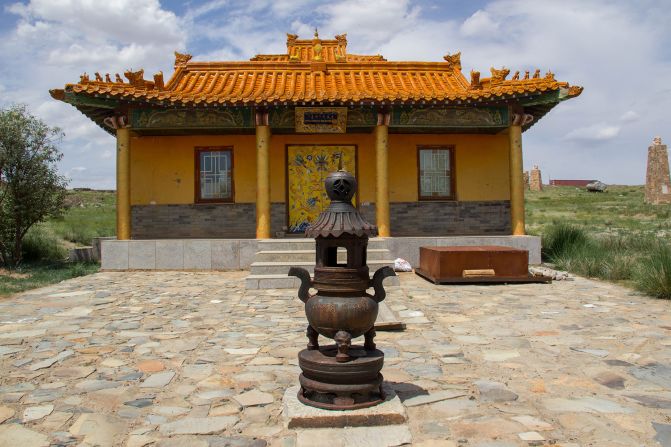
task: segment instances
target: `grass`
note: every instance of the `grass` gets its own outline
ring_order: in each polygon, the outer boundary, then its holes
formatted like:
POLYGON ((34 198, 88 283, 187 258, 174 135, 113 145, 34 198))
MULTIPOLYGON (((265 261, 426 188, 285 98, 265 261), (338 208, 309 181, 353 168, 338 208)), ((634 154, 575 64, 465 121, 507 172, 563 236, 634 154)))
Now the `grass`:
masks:
POLYGON ((100 236, 115 236, 115 224, 116 220, 115 213, 115 193, 100 191, 70 191, 66 200, 68 208, 61 218, 49 220, 42 225, 44 229, 65 242, 65 245, 90 245, 93 238, 100 236))
POLYGON ((605 193, 591 193, 572 187, 547 187, 543 192, 527 192, 527 227, 530 233, 543 235, 543 259, 554 264, 560 269, 584 276, 622 283, 652 296, 671 299, 671 230, 671 205, 647 205, 643 203, 643 186, 614 186, 605 193))
POLYGON ((94 263, 74 263, 60 262, 58 263, 32 263, 26 264, 12 271, 0 270, 0 296, 13 294, 36 288, 45 286, 76 277, 82 276, 97 272, 100 267, 94 263))
POLYGON ((115 232, 115 193, 100 191, 69 191, 66 201, 66 209, 62 216, 36 225, 30 229, 24 240, 23 261, 19 268, 9 271, 0 269, 0 296, 7 295, 59 282, 64 280, 97 272, 100 267, 94 263, 66 263, 68 249, 78 246, 90 245, 92 238, 99 236, 113 236, 115 232))
POLYGON ((582 188, 568 187, 545 187, 542 192, 526 192, 526 209, 527 231, 531 234, 542 234, 545 228, 551 225, 566 222, 586 230, 589 235, 623 235, 652 236, 664 238, 671 238, 671 205, 649 205, 644 203, 644 186, 610 186, 605 193, 589 193, 582 188))

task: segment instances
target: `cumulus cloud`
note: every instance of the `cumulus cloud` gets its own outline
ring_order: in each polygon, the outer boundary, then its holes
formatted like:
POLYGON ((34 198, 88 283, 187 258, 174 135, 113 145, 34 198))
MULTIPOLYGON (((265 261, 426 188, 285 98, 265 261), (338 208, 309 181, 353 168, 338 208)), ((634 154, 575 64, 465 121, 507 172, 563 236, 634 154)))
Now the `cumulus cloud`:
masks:
POLYGON ((60 168, 72 178, 71 186, 87 186, 88 181, 107 188, 114 187, 114 166, 107 165, 100 169, 78 169, 96 166, 100 153, 115 147, 114 139, 71 106, 54 100, 48 94, 49 89, 63 87, 66 83, 75 82, 82 72, 122 72, 127 69, 145 68, 147 73, 170 69, 172 50, 185 48, 186 35, 178 15, 162 8, 158 0, 116 0, 108 3, 91 0, 32 0, 9 5, 5 11, 16 20, 12 29, 0 30, 0 54, 13 63, 0 66, 0 76, 7 89, 0 98, 0 107, 13 103, 26 103, 32 111, 51 125, 60 127, 66 133, 61 148, 65 155, 60 168))
POLYGON ((629 122, 633 122, 638 120, 639 118, 639 114, 632 110, 629 110, 620 116, 620 121, 628 123, 629 122))
POLYGON ((15 23, 0 32, 0 54, 13 63, 0 65, 0 105, 22 101, 45 120, 64 129, 62 172, 72 172, 72 186, 114 187, 114 139, 72 107, 49 98, 48 90, 77 80, 81 72, 121 72, 126 69, 144 68, 146 77, 161 69, 168 77, 172 70, 172 50, 188 50, 196 60, 245 60, 257 53, 284 52, 284 32, 294 32, 308 39, 316 26, 324 39, 346 31, 352 53, 381 53, 390 60, 441 61, 444 53, 462 51, 463 72, 475 69, 487 75, 491 66, 518 70, 551 69, 559 79, 586 87, 581 97, 562 103, 524 134, 525 165, 551 166, 556 177, 600 178, 607 182, 642 183, 645 173, 645 149, 651 137, 668 129, 666 109, 671 97, 666 80, 671 76, 671 55, 666 44, 671 38, 667 25, 671 12, 663 0, 643 0, 639 2, 596 0, 591 1, 531 2, 524 0, 493 0, 473 6, 468 2, 446 5, 425 0, 347 0, 327 3, 316 0, 214 0, 186 3, 180 16, 155 0, 116 0, 108 3, 91 0, 24 0, 4 8, 15 23), (88 167, 85 171, 72 171, 76 167, 88 167))
POLYGON ((493 20, 490 14, 487 11, 479 10, 464 21, 460 28, 461 33, 466 36, 476 36, 484 37, 491 36, 499 30, 499 24, 493 20))
POLYGON ((563 139, 569 140, 590 141, 600 141, 611 140, 615 138, 619 135, 621 128, 618 126, 604 124, 603 123, 594 125, 575 129, 569 132, 563 139))

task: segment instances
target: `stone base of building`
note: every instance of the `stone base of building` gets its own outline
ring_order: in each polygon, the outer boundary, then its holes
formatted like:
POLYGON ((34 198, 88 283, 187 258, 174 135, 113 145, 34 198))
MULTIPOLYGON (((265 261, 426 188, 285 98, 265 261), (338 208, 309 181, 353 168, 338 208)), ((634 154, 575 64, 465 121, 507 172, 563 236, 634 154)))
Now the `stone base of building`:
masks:
MULTIPOLYGON (((150 240, 101 240, 101 269, 106 270, 245 270, 249 269, 259 248, 258 240, 254 239, 154 239, 150 240)), ((414 237, 393 237, 384 239, 393 258, 403 258, 410 262, 413 267, 419 267, 419 246, 491 245, 506 246, 528 250, 530 264, 541 264, 541 242, 538 236, 495 236, 483 235, 471 236, 414 237)))
MULTIPOLYGON (((227 204, 136 205, 132 206, 132 239, 166 239, 255 238, 255 203, 231 203, 227 204)), ((411 236, 419 234, 429 236, 472 235, 504 235, 511 234, 510 201, 441 201, 395 202, 390 203, 390 224, 392 236, 411 236)), ((286 233, 287 228, 286 203, 277 202, 271 204, 271 232, 273 236, 286 233)), ((359 205, 360 212, 370 222, 375 222, 375 204, 366 202, 359 205)))

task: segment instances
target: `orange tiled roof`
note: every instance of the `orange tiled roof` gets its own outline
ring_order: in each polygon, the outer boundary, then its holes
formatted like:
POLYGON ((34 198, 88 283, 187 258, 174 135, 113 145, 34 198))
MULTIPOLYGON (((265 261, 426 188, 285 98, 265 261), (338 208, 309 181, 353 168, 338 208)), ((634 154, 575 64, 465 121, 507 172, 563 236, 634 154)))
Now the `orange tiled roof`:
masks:
MULTIPOLYGON (((376 102, 421 101, 494 101, 527 94, 563 90, 568 97, 579 95, 583 88, 556 81, 552 73, 541 76, 539 70, 531 77, 528 72, 521 80, 518 73, 508 80, 509 69, 491 69, 492 77, 479 79, 479 72, 471 72, 470 83, 461 72, 460 53, 445 56, 443 62, 391 62, 378 55, 368 56, 348 54, 346 35, 341 35, 332 40, 321 40, 316 33, 314 39, 300 40, 294 35, 287 35, 287 54, 271 55, 257 55, 249 61, 235 62, 191 62, 191 55, 176 53, 175 72, 164 86, 162 73, 154 75, 154 81, 143 80, 143 71, 124 73, 129 82, 124 82, 117 74, 114 82, 108 74, 104 80, 97 72, 95 81, 84 75, 79 83, 67 85, 65 91, 132 101, 169 103, 175 105, 231 104, 259 104, 311 102, 350 102, 369 101, 376 102)), ((54 98, 63 99, 63 91, 51 91, 54 98)))

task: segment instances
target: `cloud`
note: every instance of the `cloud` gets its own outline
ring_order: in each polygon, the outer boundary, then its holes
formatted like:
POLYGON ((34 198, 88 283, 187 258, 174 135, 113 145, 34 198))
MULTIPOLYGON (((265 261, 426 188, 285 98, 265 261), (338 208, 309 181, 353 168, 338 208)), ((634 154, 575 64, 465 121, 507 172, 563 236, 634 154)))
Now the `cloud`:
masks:
POLYGON ((495 34, 499 29, 499 24, 493 20, 490 14, 486 11, 478 10, 474 14, 464 21, 460 28, 461 33, 465 36, 484 37, 495 34))
POLYGON ((60 146, 64 156, 60 169, 72 177, 71 186, 88 186, 88 182, 106 188, 114 187, 114 165, 95 166, 100 161, 99 153, 114 147, 114 139, 71 106, 54 100, 49 96, 48 89, 61 88, 67 83, 75 82, 82 72, 118 73, 128 69, 144 68, 148 76, 160 70, 167 71, 171 70, 172 50, 185 48, 186 35, 180 18, 172 12, 162 8, 158 0, 118 0, 107 2, 88 0, 33 0, 10 5, 4 10, 16 19, 13 28, 0 30, 0 55, 13 63, 0 65, 0 75, 5 89, 0 98, 0 106, 16 103, 26 103, 30 110, 50 125, 62 128, 66 134, 60 146))
POLYGON ((619 117, 620 121, 627 123, 633 122, 637 121, 639 118, 639 114, 632 110, 629 110, 619 117))
POLYGON ((347 32, 350 53, 382 54, 389 60, 442 61, 443 54, 461 51, 464 74, 475 68, 488 76, 490 66, 519 70, 552 69, 558 79, 585 86, 582 96, 559 105, 524 134, 525 164, 552 167, 552 176, 600 178, 607 182, 642 183, 645 175, 645 150, 651 137, 668 130, 667 105, 671 100, 671 91, 666 80, 671 77, 671 31, 666 27, 671 18, 671 10, 664 0, 642 0, 638 2, 595 0, 564 0, 560 2, 530 2, 526 0, 493 0, 482 2, 431 2, 427 0, 350 0, 326 2, 315 0, 215 0, 186 3, 179 15, 157 0, 119 0, 104 2, 92 0, 25 0, 5 7, 6 16, 15 22, 0 30, 0 52, 9 63, 0 65, 0 107, 12 102, 26 102, 34 113, 64 130, 62 172, 73 172, 73 186, 114 187, 114 139, 69 105, 50 99, 48 90, 77 80, 82 72, 114 73, 143 67, 147 78, 161 69, 168 78, 172 70, 172 50, 188 50, 196 60, 245 60, 258 53, 276 53, 285 51, 284 32, 295 32, 308 39, 316 26, 323 38, 347 32), (88 167, 86 171, 68 171, 79 166, 88 167))
POLYGON ((604 123, 575 129, 570 132, 563 138, 567 140, 591 141, 593 142, 611 140, 617 137, 620 133, 621 128, 618 126, 603 124, 604 123))

